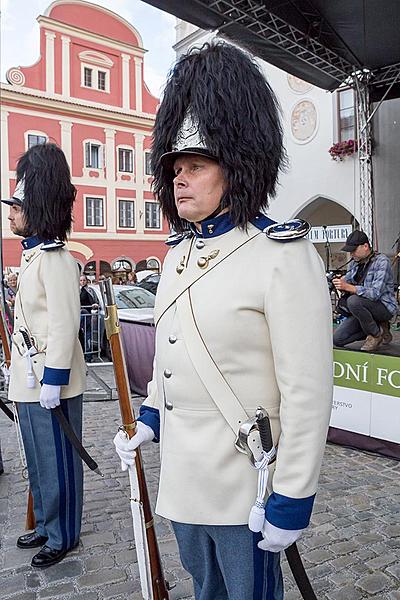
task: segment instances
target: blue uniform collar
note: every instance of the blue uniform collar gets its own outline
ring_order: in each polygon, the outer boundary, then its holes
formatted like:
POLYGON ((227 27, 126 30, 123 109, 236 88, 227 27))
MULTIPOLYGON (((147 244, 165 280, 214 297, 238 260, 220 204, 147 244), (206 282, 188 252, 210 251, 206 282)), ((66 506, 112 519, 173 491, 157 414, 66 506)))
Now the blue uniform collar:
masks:
MULTIPOLYGON (((213 238, 228 232, 236 227, 232 222, 228 212, 218 216, 201 222, 201 233, 192 222, 190 224, 190 228, 195 237, 202 238, 213 238)), ((258 214, 251 222, 253 225, 262 230, 268 226, 275 223, 275 222, 261 213, 258 214)))
POLYGON ((38 236, 31 236, 21 241, 21 243, 24 249, 31 249, 35 247, 44 242, 44 240, 38 236))
POLYGON ((205 220, 201 222, 201 231, 199 231, 193 223, 190 223, 190 230, 194 233, 195 237, 204 238, 213 238, 228 232, 235 227, 231 220, 229 213, 225 213, 210 219, 205 220))

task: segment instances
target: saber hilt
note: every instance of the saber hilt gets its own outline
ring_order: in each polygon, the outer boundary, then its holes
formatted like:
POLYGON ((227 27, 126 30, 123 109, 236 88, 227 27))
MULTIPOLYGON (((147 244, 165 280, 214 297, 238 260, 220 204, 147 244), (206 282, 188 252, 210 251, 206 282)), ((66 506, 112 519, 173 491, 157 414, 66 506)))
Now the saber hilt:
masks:
POLYGON ((272 433, 269 416, 260 406, 256 411, 257 423, 261 442, 264 452, 271 456, 269 463, 270 464, 276 460, 276 452, 277 451, 273 452, 274 448, 272 433))

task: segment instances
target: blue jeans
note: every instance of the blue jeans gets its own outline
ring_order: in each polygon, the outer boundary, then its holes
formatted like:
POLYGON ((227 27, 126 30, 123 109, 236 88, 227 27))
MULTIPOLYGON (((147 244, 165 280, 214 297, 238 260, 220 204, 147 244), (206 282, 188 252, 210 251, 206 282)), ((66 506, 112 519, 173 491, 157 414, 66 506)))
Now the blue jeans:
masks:
MULTIPOLYGON (((48 537, 47 545, 54 549, 69 549, 78 544, 81 526, 83 489, 83 471, 81 459, 61 429, 55 416, 52 411, 41 407, 38 402, 27 403, 21 402, 17 406, 28 470, 30 487, 32 492, 37 534, 48 537)), ((73 398, 61 400, 61 406, 64 414, 80 440, 82 432, 82 395, 73 398)))
POLYGON ((194 525, 172 522, 179 548, 182 565, 189 572, 193 579, 196 600, 283 600, 283 582, 280 564, 280 554, 262 551, 256 545, 262 538, 261 534, 255 534, 250 531, 247 525, 222 526, 218 525, 194 525))

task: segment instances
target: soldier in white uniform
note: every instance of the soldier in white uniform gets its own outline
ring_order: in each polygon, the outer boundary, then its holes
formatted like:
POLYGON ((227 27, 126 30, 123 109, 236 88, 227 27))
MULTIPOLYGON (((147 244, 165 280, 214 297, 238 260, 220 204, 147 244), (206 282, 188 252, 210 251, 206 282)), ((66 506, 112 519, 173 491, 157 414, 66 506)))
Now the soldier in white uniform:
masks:
POLYGON ((156 350, 153 379, 141 410, 137 433, 129 442, 117 433, 114 442, 123 465, 132 464, 135 447, 150 440, 160 442, 161 470, 156 512, 172 521, 184 567, 192 574, 197 600, 282 600, 283 589, 279 552, 297 540, 309 523, 324 449, 331 407, 332 373, 331 309, 323 265, 311 242, 299 238, 308 231, 304 221, 277 226, 263 213, 275 191, 278 173, 285 159, 278 107, 273 93, 255 64, 241 51, 224 43, 189 53, 179 60, 170 78, 156 120, 152 158, 156 195, 168 220, 178 234, 170 242, 172 246, 166 258, 156 300, 156 350), (269 467, 268 494, 258 494, 256 511, 262 520, 257 527, 249 516, 257 493, 258 470, 235 447, 236 434, 245 421, 254 416, 259 406, 269 414, 277 460, 269 467))
POLYGON ((64 242, 71 226, 73 205, 76 191, 71 182, 69 168, 63 152, 54 143, 32 146, 17 163, 17 186, 12 198, 3 202, 10 204, 9 222, 12 232, 24 238, 20 272, 15 304, 14 332, 12 338, 11 376, 9 390, 9 399, 16 403, 25 451, 36 522, 36 530, 18 538, 17 545, 21 549, 41 548, 32 559, 32 566, 40 568, 48 567, 62 560, 68 551, 78 544, 81 525, 83 481, 82 461, 61 429, 52 409, 60 405, 64 414, 77 436, 81 439, 82 417, 82 395, 85 388, 86 370, 81 347, 78 340, 80 312, 78 265, 66 248, 64 242))

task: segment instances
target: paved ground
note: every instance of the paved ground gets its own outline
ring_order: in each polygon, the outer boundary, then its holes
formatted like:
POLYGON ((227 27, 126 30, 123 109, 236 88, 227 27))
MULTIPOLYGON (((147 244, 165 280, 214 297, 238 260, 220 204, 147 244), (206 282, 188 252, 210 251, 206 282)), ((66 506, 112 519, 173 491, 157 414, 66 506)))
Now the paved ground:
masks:
MULTIPOLYGON (((22 480, 13 425, 0 413, 0 430, 5 472, 0 478, 0 599, 5 600, 77 599, 84 600, 141 600, 128 497, 128 482, 126 474, 120 472, 118 461, 113 450, 112 439, 119 422, 117 401, 96 401, 103 393, 98 389, 92 389, 84 406, 84 429, 85 445, 97 460, 105 475, 104 481, 86 469, 83 529, 79 547, 58 565, 43 571, 37 571, 28 566, 34 552, 15 548, 15 539, 24 530, 27 484, 22 480)), ((400 510, 399 463, 388 459, 330 445, 326 451, 321 478, 320 490, 313 515, 312 524, 300 545, 302 555, 319 600, 400 600, 400 510)), ((157 518, 160 547, 167 578, 176 585, 170 594, 170 600, 192 599, 192 586, 187 574, 180 565, 176 545, 168 523, 157 518)), ((152 444, 143 452, 151 497, 155 497, 158 473, 157 446, 152 444)), ((301 600, 284 560, 286 600, 301 600)), ((111 382, 109 369, 105 369, 105 378, 111 382)))

